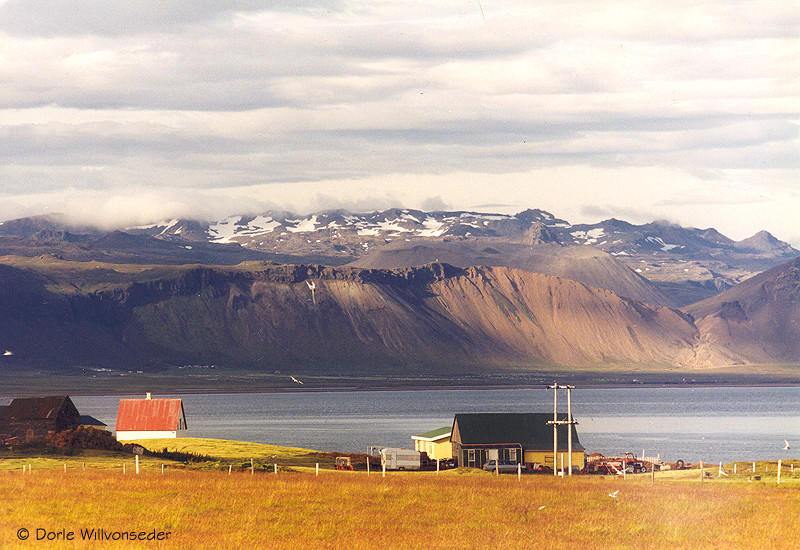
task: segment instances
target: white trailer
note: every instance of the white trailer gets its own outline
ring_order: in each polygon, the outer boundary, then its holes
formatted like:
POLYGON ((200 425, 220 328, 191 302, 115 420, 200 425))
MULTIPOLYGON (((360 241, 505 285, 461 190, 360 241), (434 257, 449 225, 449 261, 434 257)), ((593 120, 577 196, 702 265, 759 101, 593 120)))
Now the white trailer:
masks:
POLYGON ((421 467, 421 453, 415 450, 396 448, 384 448, 380 450, 381 464, 388 470, 419 470, 421 467))

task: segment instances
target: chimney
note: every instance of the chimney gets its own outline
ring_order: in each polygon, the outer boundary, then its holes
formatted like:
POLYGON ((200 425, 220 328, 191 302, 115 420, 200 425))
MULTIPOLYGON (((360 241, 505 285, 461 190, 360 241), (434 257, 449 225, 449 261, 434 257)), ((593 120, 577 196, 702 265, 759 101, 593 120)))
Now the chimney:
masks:
POLYGON ((146 392, 146 398, 147 400, 151 400, 151 392, 146 392))

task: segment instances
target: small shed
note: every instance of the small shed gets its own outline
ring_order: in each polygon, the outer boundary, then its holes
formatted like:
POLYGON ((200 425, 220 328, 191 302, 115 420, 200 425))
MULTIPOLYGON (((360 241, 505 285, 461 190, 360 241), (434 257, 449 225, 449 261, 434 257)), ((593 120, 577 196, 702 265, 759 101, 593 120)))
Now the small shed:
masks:
POLYGON ((178 398, 152 399, 148 393, 146 399, 121 399, 116 422, 116 439, 122 441, 140 439, 173 438, 177 437, 178 433, 186 429, 187 425, 182 400, 178 398))
POLYGON ((17 439, 23 441, 31 441, 37 439, 42 439, 52 434, 69 429, 77 428, 80 424, 80 414, 71 400, 68 396, 48 396, 44 397, 14 398, 9 405, 0 406, 0 440, 17 439))
POLYGON ((107 431, 107 425, 98 419, 92 416, 88 415, 80 415, 80 426, 82 427, 95 429, 103 431, 107 431))
POLYGON ((429 459, 434 460, 444 460, 452 458, 452 449, 451 440, 452 426, 447 426, 417 435, 411 436, 415 443, 415 450, 426 453, 429 459))
MULTIPOLYGON (((452 453, 460 466, 481 467, 490 459, 521 463, 530 468, 537 464, 550 467, 554 464, 553 426, 547 423, 553 420, 553 413, 466 413, 455 415, 451 437, 452 453)), ((573 467, 580 468, 584 466, 584 448, 579 442, 575 425, 569 425, 572 431, 573 467)), ((569 467, 567 427, 559 426, 557 447, 559 456, 555 457, 559 464, 563 454, 566 467, 569 467)), ((557 418, 561 421, 568 419, 566 414, 559 413, 557 418)))

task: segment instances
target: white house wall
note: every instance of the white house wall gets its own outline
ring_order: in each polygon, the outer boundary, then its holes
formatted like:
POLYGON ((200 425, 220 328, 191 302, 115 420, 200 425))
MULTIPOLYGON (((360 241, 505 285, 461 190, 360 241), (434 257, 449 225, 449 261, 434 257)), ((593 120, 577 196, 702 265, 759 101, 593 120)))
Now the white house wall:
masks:
POLYGON ((127 431, 121 432, 117 431, 116 438, 119 441, 147 439, 172 438, 177 438, 177 431, 127 431))

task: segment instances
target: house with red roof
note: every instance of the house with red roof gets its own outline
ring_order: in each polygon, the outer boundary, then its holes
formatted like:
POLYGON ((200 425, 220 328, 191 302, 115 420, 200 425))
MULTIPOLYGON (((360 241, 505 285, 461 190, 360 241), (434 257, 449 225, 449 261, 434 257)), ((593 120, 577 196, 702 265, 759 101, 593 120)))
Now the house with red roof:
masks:
POLYGON ((146 399, 121 399, 116 424, 116 437, 118 441, 142 439, 171 438, 177 437, 179 433, 187 428, 187 425, 182 400, 178 398, 153 399, 148 391, 146 399))

